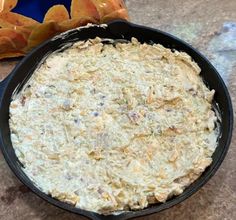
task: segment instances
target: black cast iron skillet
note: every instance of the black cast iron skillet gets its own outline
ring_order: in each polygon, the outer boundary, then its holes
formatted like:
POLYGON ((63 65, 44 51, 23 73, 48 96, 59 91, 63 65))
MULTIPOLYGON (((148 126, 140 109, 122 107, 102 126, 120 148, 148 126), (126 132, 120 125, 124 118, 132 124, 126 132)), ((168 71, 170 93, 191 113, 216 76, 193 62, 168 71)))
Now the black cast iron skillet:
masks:
POLYGON ((161 31, 119 20, 108 24, 107 28, 95 26, 78 30, 73 30, 65 34, 60 35, 42 44, 25 57, 5 80, 0 85, 0 145, 5 159, 12 170, 18 178, 36 194, 45 200, 54 205, 64 209, 90 218, 96 220, 123 220, 158 212, 168 208, 181 202, 190 196, 202 187, 214 174, 222 162, 227 152, 231 139, 233 124, 233 112, 230 97, 226 87, 222 79, 216 70, 209 62, 206 58, 188 44, 177 38, 161 31), (136 37, 139 41, 149 43, 158 43, 169 48, 188 53, 201 68, 201 75, 208 87, 216 91, 214 100, 218 105, 221 118, 221 133, 218 146, 213 156, 213 162, 197 180, 193 183, 180 195, 169 199, 166 203, 153 205, 143 210, 125 213, 118 215, 103 216, 95 213, 79 209, 51 197, 40 191, 23 172, 21 164, 18 160, 14 152, 10 138, 9 121, 9 106, 12 94, 17 87, 19 91, 26 80, 29 78, 42 59, 48 54, 63 47, 66 43, 81 40, 86 40, 90 38, 94 38, 97 36, 102 38, 121 39, 131 40, 131 37, 136 37))

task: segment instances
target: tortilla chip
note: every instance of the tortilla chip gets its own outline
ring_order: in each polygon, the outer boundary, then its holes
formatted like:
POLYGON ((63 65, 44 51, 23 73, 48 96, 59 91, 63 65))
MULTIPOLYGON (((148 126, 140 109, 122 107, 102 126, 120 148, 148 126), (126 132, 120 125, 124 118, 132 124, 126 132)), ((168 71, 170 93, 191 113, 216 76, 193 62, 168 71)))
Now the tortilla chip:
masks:
POLYGON ((22 15, 16 13, 10 12, 4 12, 0 13, 0 26, 5 27, 7 26, 4 26, 4 21, 5 23, 6 24, 11 24, 7 27, 14 26, 29 26, 38 24, 38 22, 32 19, 22 15))
POLYGON ((2 37, 4 36, 0 37, 0 54, 4 53, 8 51, 12 51, 16 49, 15 46, 15 45, 9 37, 2 37))
POLYGON ((86 17, 82 18, 76 18, 64 21, 59 23, 59 28, 60 32, 68 31, 68 30, 76 28, 82 26, 87 25, 89 23, 98 23, 98 21, 97 21, 92 17, 86 17))
POLYGON ((16 6, 18 1, 16 0, 0 0, 0 13, 4 11, 11 11, 16 6))
POLYGON ((65 20, 68 20, 69 18, 69 14, 67 10, 64 5, 56 5, 52 7, 51 7, 46 14, 44 18, 44 22, 52 21, 61 22, 65 20))
POLYGON ((120 9, 126 9, 127 11, 127 8, 124 2, 124 0, 116 0, 116 1, 118 5, 119 8, 120 6, 120 9))
POLYGON ((25 26, 27 27, 21 26, 15 26, 14 29, 16 31, 22 35, 27 41, 32 31, 35 27, 36 26, 25 26))
POLYGON ((17 57, 21 57, 25 55, 24 52, 20 51, 12 51, 14 52, 9 52, 0 54, 0 61, 1 59, 10 58, 17 57))
POLYGON ((23 56, 24 54, 23 52, 16 49, 16 45, 13 42, 9 37, 0 37, 0 59, 8 58, 12 57, 16 57, 23 56))
POLYGON ((72 0, 71 3, 71 19, 76 18, 92 17, 96 20, 99 21, 100 19, 100 17, 97 9, 93 3, 93 1, 91 0, 72 0))
POLYGON ((54 36, 59 33, 58 26, 55 22, 47 22, 36 26, 32 31, 28 39, 28 45, 24 50, 24 51, 28 51, 32 49, 34 47, 48 39, 54 36))
POLYGON ((123 0, 92 0, 92 1, 96 7, 98 11, 101 18, 111 13, 116 11, 117 10, 125 9, 126 11, 126 8, 123 0))
POLYGON ((15 30, 7 28, 1 28, 0 31, 0 38, 2 38, 6 39, 6 37, 10 39, 12 44, 16 46, 14 47, 19 50, 23 48, 27 45, 27 40, 22 36, 23 35, 19 33, 15 30))
MULTIPOLYGON (((0 28, 13 28, 16 26, 8 22, 3 19, 0 18, 0 28)), ((1 13, 0 12, 0 14, 1 14, 1 13)))
POLYGON ((101 19, 101 23, 106 23, 113 20, 118 19, 122 19, 129 20, 129 16, 127 10, 125 9, 119 9, 121 10, 117 10, 105 16, 101 19))

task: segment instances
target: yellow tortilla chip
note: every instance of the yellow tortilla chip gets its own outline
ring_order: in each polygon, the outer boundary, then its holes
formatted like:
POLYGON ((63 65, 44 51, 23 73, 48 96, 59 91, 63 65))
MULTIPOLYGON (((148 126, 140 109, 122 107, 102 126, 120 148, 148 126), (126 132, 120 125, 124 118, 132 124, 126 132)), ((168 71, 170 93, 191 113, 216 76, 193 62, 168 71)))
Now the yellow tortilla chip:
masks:
POLYGON ((105 16, 116 11, 117 10, 125 9, 126 11, 126 8, 123 0, 91 0, 94 4, 98 11, 101 19, 105 16))
POLYGON ((16 26, 12 24, 3 19, 0 18, 0 28, 13 28, 16 26))
MULTIPOLYGON (((10 12, 2 12, 1 14, 0 12, 0 26, 5 23, 6 24, 11 24, 7 27, 12 26, 29 26, 38 24, 38 22, 32 19, 22 15, 16 13, 10 12), (3 23, 1 23, 2 20, 3 23)), ((4 25, 3 27, 5 27, 4 25)))
POLYGON ((69 14, 67 10, 64 5, 56 5, 52 7, 51 7, 46 14, 44 18, 44 22, 52 21, 61 22, 69 19, 69 14))
POLYGON ((76 18, 93 17, 95 20, 99 21, 100 19, 100 17, 97 9, 92 0, 72 0, 71 3, 71 19, 76 18))
POLYGON ((36 26, 26 26, 28 27, 20 26, 16 26, 15 25, 14 30, 19 33, 28 41, 28 39, 32 31, 36 26))
POLYGON ((9 37, 0 37, 0 59, 2 59, 12 57, 16 57, 23 56, 24 54, 23 52, 18 50, 16 47, 16 46, 13 42, 9 37))
POLYGON ((24 48, 27 44, 27 43, 26 39, 22 36, 23 35, 19 33, 15 30, 7 28, 1 28, 0 31, 0 38, 2 38, 6 39, 6 37, 10 39, 11 43, 11 44, 15 45, 15 48, 20 50, 20 49, 24 48))
POLYGON ((103 17, 102 16, 101 23, 106 23, 113 20, 118 19, 122 19, 129 20, 129 16, 127 10, 125 9, 119 9, 121 10, 117 10, 103 17))
POLYGON ((122 9, 126 9, 127 11, 127 8, 124 2, 124 0, 116 0, 116 1, 118 5, 118 7, 120 7, 122 9))
POLYGON ((98 23, 94 18, 90 17, 86 17, 82 18, 76 18, 68 20, 61 22, 58 24, 60 32, 62 32, 72 29, 82 26, 87 25, 89 23, 98 23))
POLYGON ((28 51, 32 49, 34 47, 46 40, 54 36, 59 33, 58 27, 57 23, 53 22, 47 22, 36 26, 32 31, 28 39, 28 45, 24 50, 24 51, 28 51))
POLYGON ((6 36, 5 37, 1 36, 3 37, 0 37, 0 54, 5 53, 7 51, 11 51, 16 49, 15 46, 15 45, 10 38, 6 36))
POLYGON ((16 6, 18 1, 16 0, 0 0, 0 13, 4 11, 10 11, 16 6))
POLYGON ((24 52, 20 51, 12 51, 14 52, 1 53, 0 56, 0 60, 3 59, 17 57, 21 57, 25 55, 24 52))

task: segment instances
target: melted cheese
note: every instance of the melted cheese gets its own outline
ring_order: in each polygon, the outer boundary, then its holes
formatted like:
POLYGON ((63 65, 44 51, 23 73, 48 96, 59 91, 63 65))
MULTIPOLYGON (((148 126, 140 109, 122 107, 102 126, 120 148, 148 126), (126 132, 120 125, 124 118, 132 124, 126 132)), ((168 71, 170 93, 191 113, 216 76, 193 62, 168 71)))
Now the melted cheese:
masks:
POLYGON ((199 75, 200 69, 196 63, 185 53, 170 50, 158 44, 150 45, 140 43, 134 38, 131 43, 103 44, 100 38, 83 42, 78 42, 65 51, 53 53, 46 60, 35 72, 25 88, 10 104, 10 119, 11 137, 14 149, 20 160, 25 166, 24 171, 35 184, 43 191, 60 200, 71 203, 80 208, 105 214, 116 211, 143 209, 151 203, 164 202, 172 196, 181 194, 186 186, 193 182, 212 162, 212 155, 216 147, 217 137, 215 126, 216 116, 212 108, 212 101, 214 93, 207 88, 199 75))

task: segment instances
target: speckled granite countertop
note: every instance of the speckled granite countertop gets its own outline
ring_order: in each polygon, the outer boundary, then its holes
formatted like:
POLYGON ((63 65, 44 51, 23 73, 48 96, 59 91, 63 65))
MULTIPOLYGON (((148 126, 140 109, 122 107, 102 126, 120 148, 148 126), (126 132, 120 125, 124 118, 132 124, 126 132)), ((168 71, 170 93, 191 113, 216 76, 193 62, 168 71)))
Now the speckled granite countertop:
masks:
MULTIPOLYGON (((236 1, 234 0, 174 0, 125 0, 129 9, 131 18, 133 22, 157 28, 174 34, 185 40, 197 48, 211 60, 223 77, 230 91, 235 110, 236 108, 236 1)), ((224 162, 213 178, 199 191, 190 198, 182 203, 168 210, 147 217, 139 218, 141 220, 228 220, 236 220, 236 133, 235 129, 232 144, 224 162)), ((54 207, 40 199, 18 181, 9 169, 0 152, 0 220, 77 220, 85 218, 69 213, 54 207)), ((0 79, 4 78, 12 69, 18 60, 0 61, 0 79)))

